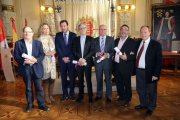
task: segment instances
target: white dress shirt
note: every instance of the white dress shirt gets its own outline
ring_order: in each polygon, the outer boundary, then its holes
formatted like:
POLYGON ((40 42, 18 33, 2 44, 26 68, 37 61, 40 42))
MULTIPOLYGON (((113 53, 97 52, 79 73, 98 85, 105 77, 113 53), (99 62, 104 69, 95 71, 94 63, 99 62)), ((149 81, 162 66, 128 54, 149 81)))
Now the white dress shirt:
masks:
MULTIPOLYGON (((119 43, 118 41, 118 46, 117 46, 119 50, 121 49, 128 37, 128 36, 124 39, 120 38, 119 43)), ((116 53, 115 56, 115 62, 119 63, 120 58, 118 53, 116 53)))
POLYGON ((27 52, 29 56, 32 56, 32 42, 30 42, 26 40, 25 41, 24 39, 27 50, 27 52))
MULTIPOLYGON (((139 53, 139 51, 141 47, 143 44, 144 41, 145 43, 144 44, 144 48, 140 58, 139 61, 138 68, 146 69, 145 68, 146 64, 145 61, 145 57, 148 46, 150 41, 150 37, 146 40, 142 40, 139 47, 138 52, 139 53)), ((137 56, 136 55, 136 57, 137 57, 137 56)), ((137 54, 137 55, 138 55, 138 54, 137 54)))
POLYGON ((86 38, 86 35, 81 35, 80 38, 81 49, 82 57, 83 59, 84 50, 86 38))

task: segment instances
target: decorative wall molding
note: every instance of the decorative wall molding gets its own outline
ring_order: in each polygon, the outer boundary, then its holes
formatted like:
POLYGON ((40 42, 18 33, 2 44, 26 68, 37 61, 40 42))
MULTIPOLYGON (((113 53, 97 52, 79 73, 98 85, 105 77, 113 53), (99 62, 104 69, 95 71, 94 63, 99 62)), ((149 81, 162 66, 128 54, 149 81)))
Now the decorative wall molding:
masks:
POLYGON ((2 4, 2 11, 9 11, 14 12, 14 6, 10 5, 6 5, 2 4))
MULTIPOLYGON (((133 35, 135 32, 135 24, 134 26, 135 22, 135 13, 136 9, 133 11, 130 10, 126 11, 118 11, 116 10, 117 17, 116 20, 117 24, 116 29, 116 35, 118 38, 119 34, 119 29, 121 25, 126 24, 130 27, 130 32, 129 30, 130 35, 133 35)), ((116 3, 116 7, 120 4, 135 4, 136 2, 136 0, 120 0, 122 1, 117 1, 116 3)))

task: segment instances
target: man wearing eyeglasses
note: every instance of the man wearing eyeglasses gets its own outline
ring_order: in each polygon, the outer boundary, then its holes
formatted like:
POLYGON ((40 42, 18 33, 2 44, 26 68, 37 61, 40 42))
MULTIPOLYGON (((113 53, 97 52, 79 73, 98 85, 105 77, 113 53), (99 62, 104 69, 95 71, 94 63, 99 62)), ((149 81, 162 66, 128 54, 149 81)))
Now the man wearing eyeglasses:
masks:
POLYGON ((19 70, 19 74, 22 76, 25 83, 26 88, 26 92, 27 107, 25 111, 28 112, 30 112, 34 106, 33 104, 34 100, 32 86, 33 86, 32 83, 34 83, 35 90, 38 104, 38 109, 45 111, 48 111, 49 109, 50 108, 45 105, 44 93, 43 90, 41 83, 41 79, 43 76, 44 71, 43 70, 42 59, 43 61, 45 53, 44 55, 42 44, 40 41, 34 40, 33 39, 33 33, 34 35, 32 28, 31 28, 27 26, 23 29, 23 34, 24 38, 20 40, 15 43, 14 56, 15 59, 18 64, 19 70))
POLYGON ((92 64, 93 60, 92 57, 94 53, 93 48, 93 38, 89 36, 86 35, 87 30, 87 26, 85 24, 81 23, 78 27, 80 34, 80 36, 76 37, 73 42, 73 52, 75 60, 78 61, 76 69, 77 69, 78 76, 79 82, 78 84, 79 88, 79 93, 78 97, 76 101, 79 102, 81 102, 83 100, 84 94, 84 74, 85 74, 87 86, 88 93, 89 99, 89 103, 92 103, 93 101, 92 83, 91 80, 91 72, 92 64))

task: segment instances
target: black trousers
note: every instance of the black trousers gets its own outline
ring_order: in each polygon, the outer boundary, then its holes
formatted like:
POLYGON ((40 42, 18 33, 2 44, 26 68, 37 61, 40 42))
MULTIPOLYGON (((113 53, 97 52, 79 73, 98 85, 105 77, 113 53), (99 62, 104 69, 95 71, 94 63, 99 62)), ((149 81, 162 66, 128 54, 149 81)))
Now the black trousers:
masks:
POLYGON ((125 71, 119 63, 115 63, 115 76, 116 82, 117 92, 121 99, 127 102, 130 102, 132 97, 131 81, 131 72, 128 72, 131 70, 125 71))
POLYGON ((136 72, 136 87, 139 97, 141 107, 142 106, 146 107, 150 110, 154 110, 156 108, 157 94, 157 82, 149 83, 148 84, 145 78, 145 70, 139 69, 137 67, 136 72))
POLYGON ((91 68, 93 67, 89 66, 81 66, 83 67, 79 66, 77 67, 77 71, 79 82, 78 81, 79 93, 79 97, 83 97, 84 95, 84 75, 85 75, 87 86, 88 94, 91 99, 93 96, 92 88, 91 73, 91 68))
POLYGON ((24 79, 25 87, 26 85, 26 90, 25 95, 26 93, 26 99, 29 106, 32 106, 33 104, 34 98, 33 91, 32 87, 34 86, 32 84, 34 83, 36 97, 37 97, 38 106, 43 106, 45 105, 44 94, 42 86, 42 82, 41 79, 36 78, 36 77, 32 68, 33 67, 30 67, 26 69, 25 72, 26 74, 23 79, 24 79))

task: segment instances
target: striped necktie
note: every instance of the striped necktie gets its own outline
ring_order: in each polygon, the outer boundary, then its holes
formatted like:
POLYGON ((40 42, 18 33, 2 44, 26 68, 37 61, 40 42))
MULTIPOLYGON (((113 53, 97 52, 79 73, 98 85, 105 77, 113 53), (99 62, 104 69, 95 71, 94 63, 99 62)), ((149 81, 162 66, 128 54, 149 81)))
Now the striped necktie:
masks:
POLYGON ((101 43, 100 46, 101 52, 104 52, 105 44, 105 40, 102 36, 100 43, 101 43))

